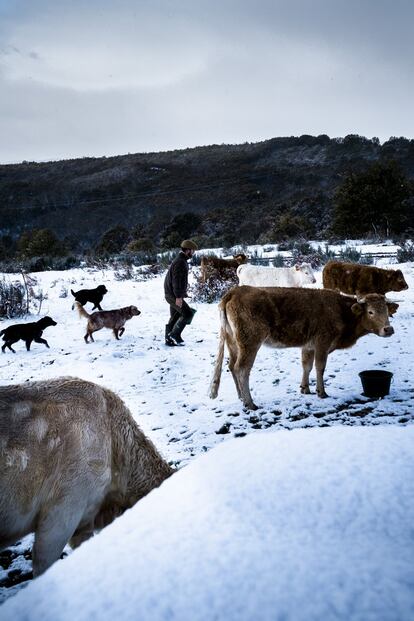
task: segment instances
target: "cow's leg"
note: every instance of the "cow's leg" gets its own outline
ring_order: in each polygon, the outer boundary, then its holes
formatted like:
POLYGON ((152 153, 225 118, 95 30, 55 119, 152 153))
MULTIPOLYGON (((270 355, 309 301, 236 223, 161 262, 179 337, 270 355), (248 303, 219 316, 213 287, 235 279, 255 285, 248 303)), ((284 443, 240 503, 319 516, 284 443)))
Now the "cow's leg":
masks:
POLYGON ((116 340, 119 340, 118 331, 117 327, 116 329, 115 327, 113 330, 114 337, 115 335, 116 340))
POLYGON ((92 537, 94 534, 94 524, 93 519, 91 522, 80 528, 75 531, 74 535, 70 538, 69 542, 70 546, 74 549, 79 546, 85 541, 92 537))
POLYGON ((315 362, 317 381, 317 393, 320 398, 325 398, 329 395, 325 392, 323 376, 325 371, 328 354, 327 348, 315 348, 315 362))
POLYGON ((33 566, 33 573, 34 577, 38 576, 48 569, 60 556, 65 546, 75 531, 81 519, 81 511, 71 512, 70 505, 74 499, 70 499, 69 505, 58 505, 48 510, 48 512, 40 516, 35 533, 35 540, 32 552, 33 566))
POLYGON ((238 381, 238 377, 234 371, 234 367, 237 359, 238 350, 237 352, 237 345, 227 336, 226 343, 228 348, 229 354, 229 368, 231 372, 236 388, 238 397, 240 399, 242 398, 241 393, 240 387, 238 381))
POLYGON ((309 376, 313 366, 315 354, 314 350, 307 349, 303 348, 302 351, 302 363, 303 373, 300 388, 302 394, 310 394, 309 381, 309 376))
POLYGON ((259 407, 253 402, 249 386, 249 379, 251 370, 259 348, 261 343, 257 344, 250 343, 248 348, 240 349, 234 368, 234 375, 236 376, 240 392, 240 397, 245 407, 249 409, 255 410, 259 407))

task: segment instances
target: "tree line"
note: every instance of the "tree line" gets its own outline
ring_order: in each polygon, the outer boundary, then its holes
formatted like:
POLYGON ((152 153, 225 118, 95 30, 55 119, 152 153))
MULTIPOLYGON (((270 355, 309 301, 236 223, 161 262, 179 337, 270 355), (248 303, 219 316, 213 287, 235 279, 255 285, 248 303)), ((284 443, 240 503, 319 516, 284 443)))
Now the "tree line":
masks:
POLYGON ((414 185, 395 160, 374 162, 360 171, 352 170, 343 176, 327 206, 327 198, 320 194, 273 211, 262 210, 260 190, 256 192, 248 203, 229 205, 226 209, 214 207, 203 214, 192 211, 160 217, 155 212, 152 223, 129 226, 120 223, 104 232, 97 242, 83 248, 81 254, 75 238, 68 236, 60 238, 53 229, 48 227, 25 230, 16 238, 8 234, 0 235, 0 260, 24 260, 40 257, 66 258, 79 254, 104 258, 122 253, 151 255, 158 251, 177 248, 183 238, 193 237, 201 247, 230 246, 241 243, 279 243, 287 240, 308 239, 328 239, 345 237, 414 238, 414 185))

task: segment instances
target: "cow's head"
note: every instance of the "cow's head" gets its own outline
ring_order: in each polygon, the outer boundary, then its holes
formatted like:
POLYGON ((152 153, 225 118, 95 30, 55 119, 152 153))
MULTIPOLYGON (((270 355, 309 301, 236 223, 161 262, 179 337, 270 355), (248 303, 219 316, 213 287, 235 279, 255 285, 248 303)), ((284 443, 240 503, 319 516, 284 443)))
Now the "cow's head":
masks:
POLYGON ((359 298, 356 303, 352 305, 351 309, 354 314, 360 318, 360 324, 363 329, 367 331, 383 337, 389 337, 394 333, 394 329, 390 326, 389 319, 397 310, 399 305, 393 302, 387 301, 383 295, 377 294, 368 294, 363 298, 359 298))
POLYGON ((239 265, 247 262, 247 257, 245 254, 241 253, 238 254, 234 255, 233 254, 233 259, 239 263, 239 265))
POLYGON ((313 270, 310 264, 308 263, 296 263, 294 267, 296 271, 300 272, 302 279, 303 283, 316 283, 316 279, 314 275, 313 270))
POLYGON ((387 275, 388 277, 389 289, 395 291, 401 291, 409 288, 403 275, 401 270, 399 269, 394 271, 390 271, 387 275))

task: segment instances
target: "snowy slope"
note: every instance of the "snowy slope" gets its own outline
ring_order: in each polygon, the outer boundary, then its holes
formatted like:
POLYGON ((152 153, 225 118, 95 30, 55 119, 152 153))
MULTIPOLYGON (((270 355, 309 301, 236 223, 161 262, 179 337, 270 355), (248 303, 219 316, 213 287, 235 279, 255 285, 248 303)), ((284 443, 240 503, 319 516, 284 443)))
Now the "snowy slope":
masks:
POLYGON ((91 621, 133 620, 148 621, 245 621, 260 620, 309 621, 334 620, 353 621, 408 621, 414 617, 413 565, 414 471, 414 427, 381 426, 360 429, 342 427, 261 433, 221 445, 174 475, 104 531, 9 600, 0 608, 1 621, 91 621))

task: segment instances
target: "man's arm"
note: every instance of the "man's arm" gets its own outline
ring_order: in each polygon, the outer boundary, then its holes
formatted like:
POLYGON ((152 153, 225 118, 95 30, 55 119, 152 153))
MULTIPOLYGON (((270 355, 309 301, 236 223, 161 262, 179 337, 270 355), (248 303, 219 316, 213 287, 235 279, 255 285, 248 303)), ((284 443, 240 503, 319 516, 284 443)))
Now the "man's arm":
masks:
POLYGON ((186 295, 187 291, 188 279, 188 269, 184 269, 187 267, 179 264, 174 265, 172 272, 172 287, 176 301, 177 306, 181 307, 183 303, 183 299, 186 295))

